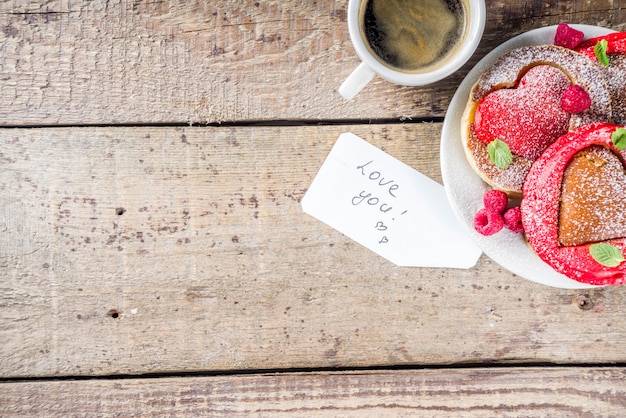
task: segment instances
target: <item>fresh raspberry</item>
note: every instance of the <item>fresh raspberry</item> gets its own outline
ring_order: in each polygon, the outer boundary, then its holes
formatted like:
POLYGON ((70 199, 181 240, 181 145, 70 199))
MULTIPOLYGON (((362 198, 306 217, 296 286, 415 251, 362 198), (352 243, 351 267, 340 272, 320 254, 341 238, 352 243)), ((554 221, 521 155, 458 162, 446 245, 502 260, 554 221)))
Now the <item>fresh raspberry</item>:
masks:
POLYGON ((571 27, 565 23, 562 23, 557 26, 554 42, 555 45, 560 46, 567 48, 572 49, 576 48, 582 41, 584 37, 584 33, 571 27))
POLYGON ((494 234, 500 231, 504 226, 504 221, 502 215, 499 213, 484 208, 478 211, 474 219, 474 227, 476 231, 485 236, 489 236, 494 234))
POLYGON ((585 110, 590 107, 591 103, 591 99, 589 95, 581 86, 574 84, 567 88, 563 93, 561 100, 561 108, 565 111, 569 113, 579 113, 585 110))
POLYGON ((521 215, 521 211, 519 207, 512 207, 505 212, 503 216, 504 226, 508 229, 515 233, 519 233, 523 232, 523 228, 521 215))
POLYGON ((487 210, 499 213, 503 213, 506 209, 508 202, 508 197, 506 193, 500 190, 493 189, 486 192, 483 198, 484 206, 487 210))

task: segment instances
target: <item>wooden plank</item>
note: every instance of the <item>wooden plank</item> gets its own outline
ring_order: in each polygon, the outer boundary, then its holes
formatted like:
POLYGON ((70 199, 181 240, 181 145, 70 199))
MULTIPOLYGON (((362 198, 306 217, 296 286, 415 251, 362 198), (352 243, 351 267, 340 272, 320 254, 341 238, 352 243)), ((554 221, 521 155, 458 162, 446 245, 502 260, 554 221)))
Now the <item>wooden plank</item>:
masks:
POLYGON ((415 416, 428 417, 520 417, 539 416, 562 417, 619 417, 626 413, 626 371, 622 368, 559 368, 553 369, 531 368, 509 368, 505 369, 466 369, 329 373, 302 373, 145 379, 57 381, 0 383, 0 413, 3 417, 128 416, 203 416, 354 417, 358 416, 397 417, 415 416))
POLYGON ((579 309, 580 292, 548 288, 522 280, 485 258, 472 270, 396 267, 301 211, 300 200, 340 132, 351 131, 438 181, 440 124, 214 128, 61 128, 0 130, 0 330, 0 375, 5 377, 95 375, 184 371, 494 362, 543 362, 572 363, 623 362, 626 328, 621 312, 626 297, 621 287, 588 291, 588 310, 579 309))
POLYGON ((400 119, 442 117, 456 88, 471 66, 495 46, 507 39, 526 30, 562 22, 597 24, 620 29, 626 28, 626 10, 618 2, 598 1, 591 7, 588 1, 551 0, 543 2, 513 2, 501 0, 486 0, 489 12, 484 39, 471 62, 454 76, 433 86, 420 88, 395 86, 378 78, 351 102, 345 103, 337 92, 338 86, 359 63, 349 39, 346 20, 347 0, 295 1, 148 1, 89 1, 19 2, 4 0, 0 2, 0 124, 7 126, 164 123, 198 123, 251 120, 400 119))

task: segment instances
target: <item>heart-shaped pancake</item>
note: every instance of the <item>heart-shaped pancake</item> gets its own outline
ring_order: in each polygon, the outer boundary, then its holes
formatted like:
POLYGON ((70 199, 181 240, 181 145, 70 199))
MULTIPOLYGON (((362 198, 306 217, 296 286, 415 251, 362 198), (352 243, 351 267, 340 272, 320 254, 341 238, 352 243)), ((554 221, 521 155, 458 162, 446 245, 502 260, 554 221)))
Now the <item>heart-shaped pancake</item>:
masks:
POLYGON ((603 241, 617 238, 626 237, 626 173, 619 157, 606 147, 595 145, 578 152, 570 162, 565 170, 563 178, 559 216, 559 241, 562 246, 569 246, 603 241))
POLYGON ((587 57, 572 50, 552 45, 544 45, 517 48, 505 54, 483 72, 473 87, 461 121, 461 137, 468 162, 474 171, 493 188, 505 191, 510 197, 521 197, 524 180, 535 158, 553 141, 561 135, 578 127, 594 122, 611 120, 611 101, 607 83, 602 74, 602 70, 587 57), (563 92, 564 76, 569 80, 565 88, 575 85, 588 94, 591 103, 586 110, 569 114, 569 119, 564 123, 562 110, 545 104, 554 101, 554 97, 563 92), (496 165, 488 151, 488 145, 494 137, 507 142, 512 155, 512 162, 508 165, 496 165), (541 74, 548 76, 550 80, 542 79, 541 74), (511 96, 502 101, 501 96, 511 96))
MULTIPOLYGON (((618 149, 612 141, 612 135, 621 126, 610 123, 593 123, 579 128, 563 136, 545 150, 543 154, 533 163, 524 183, 521 205, 522 221, 528 243, 539 257, 557 271, 572 279, 585 283, 596 285, 614 285, 626 282, 626 262, 620 262, 615 268, 601 263, 592 256, 591 246, 598 241, 590 241, 577 245, 562 245, 559 240, 559 220, 563 195, 569 200, 586 199, 585 195, 577 195, 570 188, 562 194, 564 178, 573 174, 564 175, 567 169, 574 172, 574 177, 565 181, 577 183, 576 176, 586 177, 583 182, 589 189, 595 186, 592 182, 596 180, 603 185, 597 185, 599 191, 615 193, 615 188, 606 186, 606 182, 618 181, 621 185, 616 188, 618 192, 624 185, 624 161, 626 161, 626 151, 618 149), (590 177, 578 165, 589 165, 581 159, 594 157, 599 148, 605 148, 617 158, 618 162, 613 161, 613 156, 601 152, 596 154, 607 158, 607 169, 614 168, 608 179, 604 170, 590 170, 596 172, 590 177)), ((626 237, 619 232, 623 226, 619 226, 617 231, 609 231, 609 235, 621 235, 601 241, 612 246, 623 255, 626 255, 626 237)), ((625 208, 623 192, 617 199, 617 208, 625 208)), ((590 236, 596 239, 596 230, 590 236)), ((567 218, 572 219, 579 215, 571 215, 567 218)), ((583 211, 593 211, 590 206, 583 211)), ((605 230, 609 229, 603 224, 601 229, 605 230)), ((624 216, 607 214, 602 216, 624 216)), ((593 223, 600 222, 596 217, 593 223)))

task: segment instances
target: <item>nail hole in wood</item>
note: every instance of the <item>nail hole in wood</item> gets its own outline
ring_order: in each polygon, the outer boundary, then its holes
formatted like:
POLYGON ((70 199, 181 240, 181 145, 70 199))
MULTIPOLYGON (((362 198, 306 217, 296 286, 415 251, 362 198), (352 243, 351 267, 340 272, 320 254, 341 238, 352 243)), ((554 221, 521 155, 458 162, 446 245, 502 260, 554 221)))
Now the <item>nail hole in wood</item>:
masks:
POLYGON ((121 315, 120 312, 114 309, 112 309, 106 314, 109 316, 114 319, 118 319, 121 315))
POLYGON ((584 310, 590 310, 593 308, 594 304, 592 300, 588 294, 581 294, 577 295, 577 302, 579 309, 584 310))
POLYGON ((116 211, 116 215, 121 216, 127 211, 124 208, 120 207, 118 208, 116 208, 115 213, 116 211))

